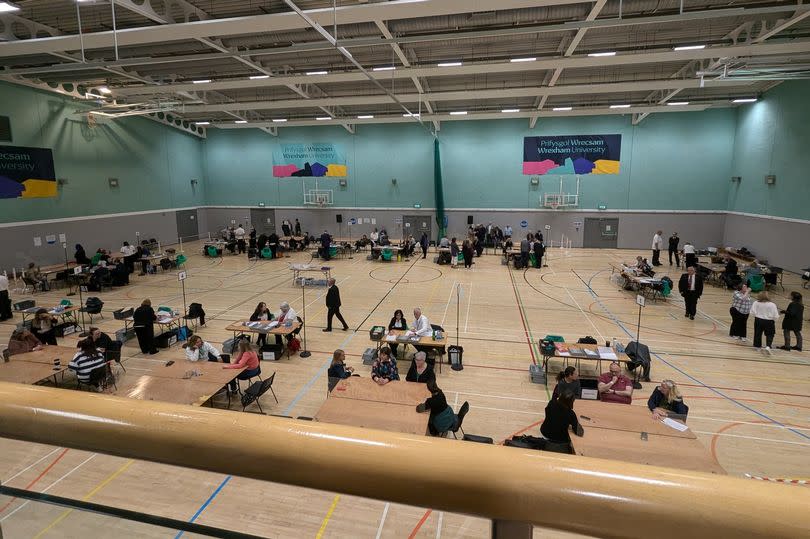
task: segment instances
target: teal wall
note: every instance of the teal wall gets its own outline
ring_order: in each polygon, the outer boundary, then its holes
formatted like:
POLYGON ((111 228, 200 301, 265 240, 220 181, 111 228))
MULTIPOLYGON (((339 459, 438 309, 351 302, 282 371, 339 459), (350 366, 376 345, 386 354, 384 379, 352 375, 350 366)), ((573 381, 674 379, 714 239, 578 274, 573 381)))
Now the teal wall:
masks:
MULTIPOLYGON (((603 202, 611 209, 725 209, 735 124, 733 109, 694 113, 652 115, 638 126, 631 126, 630 116, 618 116, 542 119, 532 131, 526 119, 487 121, 444 121, 440 132, 445 198, 447 208, 536 208, 543 192, 558 192, 560 176, 542 176, 540 188, 530 186, 529 177, 522 175, 523 136, 538 135, 597 134, 622 134, 621 174, 582 176, 580 208, 595 208, 603 202)), ((273 149, 280 143, 334 142, 342 145, 347 153, 349 175, 347 188, 341 190, 336 179, 321 179, 320 187, 335 189, 335 206, 390 207, 433 206, 432 138, 418 125, 358 125, 353 136, 340 127, 281 129, 277 138, 256 130, 210 130, 205 146, 209 203, 227 205, 255 205, 262 201, 269 206, 301 205, 303 199, 301 178, 276 179, 272 177, 273 149), (391 178, 398 178, 396 187, 392 186, 391 178)), ((576 193, 574 176, 565 177, 563 191, 576 193)), ((307 187, 314 187, 313 180, 307 180, 307 187)))
POLYGON ((737 111, 736 134, 732 170, 732 175, 742 177, 741 183, 731 185, 727 206, 729 210, 750 213, 805 219, 810 219, 810 168, 807 151, 810 146, 810 81, 795 81, 777 86, 756 103, 741 106, 737 111), (765 183, 765 175, 776 175, 776 183, 770 186, 765 183))
POLYGON ((127 118, 89 129, 85 119, 73 114, 84 107, 82 103, 51 93, 39 91, 0 82, 0 115, 10 116, 13 140, 0 145, 52 148, 57 178, 68 179, 56 198, 36 199, 0 199, 0 222, 11 222, 204 205, 206 198, 204 190, 203 148, 198 138, 143 118, 127 118), (108 188, 109 177, 119 178, 119 189, 108 188), (201 180, 194 190, 190 182, 192 178, 201 180))

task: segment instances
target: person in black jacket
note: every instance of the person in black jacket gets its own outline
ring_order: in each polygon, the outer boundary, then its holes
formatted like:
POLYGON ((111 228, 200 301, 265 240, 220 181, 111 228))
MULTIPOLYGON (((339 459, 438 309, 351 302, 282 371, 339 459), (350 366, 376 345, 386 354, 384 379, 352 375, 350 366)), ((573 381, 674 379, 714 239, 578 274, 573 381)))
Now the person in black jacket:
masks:
POLYGON ((406 376, 406 381, 411 382, 428 383, 435 382, 436 379, 435 374, 431 366, 426 363, 426 352, 417 352, 406 376))
POLYGON ((668 239, 668 245, 669 265, 672 265, 673 255, 675 259, 675 265, 680 267, 680 258, 678 248, 680 240, 677 232, 673 232, 671 236, 668 239))
POLYGON ((423 259, 425 259, 427 255, 429 245, 429 241, 427 233, 423 233, 419 242, 423 253, 423 259))
POLYGON ((85 250, 81 244, 75 244, 75 252, 74 257, 77 264, 82 265, 89 265, 91 262, 87 256, 85 250))
MULTIPOLYGON (((112 352, 120 351, 122 347, 122 343, 117 340, 112 340, 110 336, 103 332, 98 327, 90 327, 88 333, 88 338, 94 342, 96 348, 106 352, 107 351, 114 351, 112 352)), ((81 346, 81 341, 80 341, 77 346, 81 346)))
POLYGON ((420 403, 416 408, 418 413, 430 412, 430 416, 428 425, 429 431, 432 436, 437 436, 450 430, 456 421, 456 417, 452 409, 447 403, 446 397, 440 388, 436 384, 435 379, 427 384, 427 389, 430 391, 431 395, 424 403, 420 403))
POLYGON ((573 409, 574 393, 566 389, 557 399, 550 400, 545 409, 545 418, 540 429, 542 435, 547 441, 545 448, 546 451, 562 453, 571 453, 571 441, 569 433, 569 426, 577 436, 582 436, 584 432, 573 409))
POLYGON ((341 349, 336 349, 333 354, 333 358, 328 371, 328 377, 331 379, 343 379, 351 377, 354 373, 354 368, 350 366, 345 366, 345 352, 341 349))
POLYGON ((545 251, 545 247, 543 242, 542 235, 538 231, 537 235, 539 239, 536 237, 533 248, 535 256, 535 268, 542 268, 542 259, 544 255, 545 251))
POLYGON ((135 331, 142 354, 156 354, 158 351, 155 345, 154 338, 154 322, 156 319, 156 314, 152 307, 150 299, 144 299, 140 307, 133 312, 133 322, 135 331))
POLYGON ((326 296, 326 305, 328 310, 327 317, 327 327, 322 331, 327 332, 332 331, 332 321, 334 316, 337 316, 338 320, 343 324, 343 331, 350 329, 340 312, 341 301, 338 287, 336 286, 334 277, 328 280, 328 290, 326 296))
POLYGON ((684 421, 688 413, 688 407, 684 404, 682 395, 674 381, 670 380, 662 380, 661 384, 655 388, 648 400, 647 404, 649 409, 653 414, 653 419, 658 420, 666 417, 671 414, 675 414, 683 416, 684 421))
MULTIPOLYGON (((273 315, 268 308, 265 302, 259 302, 249 320, 252 321, 268 321, 273 319, 273 315)), ((259 333, 257 339, 257 346, 261 347, 261 346, 266 344, 267 334, 259 333)))
POLYGON ((783 319, 782 326, 784 338, 784 345, 780 348, 784 350, 793 350, 802 351, 802 337, 801 332, 802 328, 804 307, 802 301, 802 295, 795 291, 791 293, 791 302, 784 312, 785 315, 783 319), (791 338, 790 334, 791 330, 796 336, 796 346, 791 347, 791 338))
POLYGON ((321 258, 325 261, 330 261, 330 251, 332 240, 330 234, 325 230, 320 237, 321 248, 320 253, 321 258))
POLYGON ((703 279, 696 272, 694 266, 689 266, 686 273, 680 277, 678 285, 679 292, 684 299, 685 307, 685 317, 694 320, 697 308, 697 303, 703 291, 703 279))
MULTIPOLYGON (((407 331, 408 327, 407 322, 401 309, 396 309, 394 315, 389 323, 388 327, 389 333, 393 330, 398 330, 407 331)), ((392 352, 393 357, 396 358, 397 354, 398 344, 395 342, 389 342, 388 345, 392 352)))

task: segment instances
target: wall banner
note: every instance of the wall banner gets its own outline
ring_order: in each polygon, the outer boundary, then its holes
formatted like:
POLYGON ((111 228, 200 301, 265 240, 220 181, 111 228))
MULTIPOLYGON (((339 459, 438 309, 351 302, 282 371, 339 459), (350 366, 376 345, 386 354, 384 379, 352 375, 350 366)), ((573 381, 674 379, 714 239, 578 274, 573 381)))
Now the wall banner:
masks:
POLYGON ((44 198, 57 196, 57 186, 51 149, 25 147, 5 146, 0 146, 0 199, 17 198, 44 198))
POLYGON ((610 135, 581 135, 524 137, 523 175, 539 175, 552 174, 557 175, 620 174, 621 135, 612 134, 610 135))
POLYGON ((278 178, 293 177, 331 177, 340 178, 347 177, 347 168, 345 154, 337 145, 330 143, 294 143, 292 144, 279 144, 273 153, 273 176, 278 178))

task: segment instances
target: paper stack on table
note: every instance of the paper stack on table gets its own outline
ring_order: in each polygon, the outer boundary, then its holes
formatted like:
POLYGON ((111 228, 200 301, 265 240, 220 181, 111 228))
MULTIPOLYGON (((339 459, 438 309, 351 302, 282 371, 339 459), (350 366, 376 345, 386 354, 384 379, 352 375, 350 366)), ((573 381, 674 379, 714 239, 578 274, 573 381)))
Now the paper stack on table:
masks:
POLYGON ((603 347, 599 346, 598 349, 599 356, 603 359, 608 360, 616 360, 619 359, 611 347, 603 347))
POLYGON ((669 418, 665 418, 661 421, 669 427, 682 432, 686 431, 689 428, 684 424, 669 418))

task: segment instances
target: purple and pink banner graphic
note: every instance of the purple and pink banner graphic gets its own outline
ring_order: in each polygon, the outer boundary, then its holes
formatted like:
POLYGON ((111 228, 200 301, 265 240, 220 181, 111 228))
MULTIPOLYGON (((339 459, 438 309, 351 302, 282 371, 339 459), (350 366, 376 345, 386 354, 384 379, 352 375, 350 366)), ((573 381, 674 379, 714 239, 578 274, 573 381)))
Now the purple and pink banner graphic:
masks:
POLYGON ((281 144, 273 151, 273 176, 278 178, 299 177, 326 177, 343 178, 348 176, 345 154, 333 143, 295 143, 293 144, 281 144))
POLYGON ((621 135, 613 134, 609 135, 581 135, 524 137, 523 175, 544 175, 548 174, 565 175, 610 174, 620 174, 621 135))

